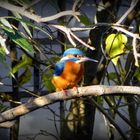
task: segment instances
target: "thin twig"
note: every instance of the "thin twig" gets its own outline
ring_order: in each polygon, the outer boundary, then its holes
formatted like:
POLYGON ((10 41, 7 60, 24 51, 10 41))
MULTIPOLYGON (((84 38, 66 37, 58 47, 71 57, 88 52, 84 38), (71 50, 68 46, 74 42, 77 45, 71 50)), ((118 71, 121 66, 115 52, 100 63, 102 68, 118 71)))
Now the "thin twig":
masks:
POLYGON ((125 13, 116 23, 117 24, 121 24, 123 21, 134 8, 138 2, 140 0, 132 0, 130 7, 125 13))
POLYGON ((59 12, 59 13, 52 16, 47 17, 43 18, 41 18, 40 22, 46 22, 54 20, 59 18, 63 16, 73 15, 75 18, 78 14, 79 15, 81 14, 78 12, 74 12, 71 10, 67 10, 69 11, 65 11, 59 12))
POLYGON ((63 16, 71 15, 76 16, 81 14, 79 12, 75 12, 71 10, 65 11, 60 12, 52 16, 45 17, 41 17, 41 16, 35 14, 28 11, 23 7, 21 7, 11 4, 6 1, 0 1, 0 7, 4 8, 11 11, 17 12, 22 15, 29 18, 30 19, 31 19, 37 22, 47 22, 53 20, 54 20, 63 16))
POLYGON ((133 37, 132 45, 133 47, 133 53, 135 60, 135 65, 138 66, 139 66, 137 53, 136 46, 136 37, 133 37))
MULTIPOLYGON (((74 5, 73 3, 72 11, 76 12, 76 8, 78 5, 80 1, 81 3, 81 0, 75 0, 74 5)), ((79 20, 78 16, 75 15, 75 19, 76 18, 78 22, 80 22, 80 18, 79 20)))
POLYGON ((101 26, 112 27, 112 26, 115 27, 113 26, 117 27, 121 27, 124 28, 122 27, 126 28, 125 27, 130 29, 134 29, 133 28, 132 26, 127 27, 129 26, 119 24, 109 23, 99 23, 95 24, 86 26, 76 27, 69 28, 72 30, 70 31, 82 31, 91 30, 97 27, 101 27, 99 26, 103 27, 101 26))
POLYGON ((83 45, 92 50, 96 50, 95 49, 94 47, 89 45, 76 36, 73 32, 70 32, 71 35, 79 42, 83 45))
POLYGON ((48 25, 54 27, 64 32, 67 36, 71 44, 75 47, 76 47, 76 44, 73 39, 74 38, 80 43, 90 49, 92 50, 96 49, 94 47, 89 45, 76 36, 71 30, 72 29, 61 25, 48 25), (72 37, 73 37, 73 38, 72 39, 72 37))
POLYGON ((124 140, 127 140, 127 137, 126 136, 120 128, 117 123, 116 124, 114 120, 110 115, 109 117, 108 113, 106 113, 102 107, 94 100, 92 98, 92 103, 93 101, 94 105, 96 105, 96 107, 100 110, 98 111, 102 112, 105 116, 116 129, 122 137, 124 140))
POLYGON ((126 34, 127 35, 133 37, 131 38, 135 37, 135 38, 140 40, 140 37, 133 33, 121 27, 112 26, 112 28, 117 29, 115 30, 120 31, 126 34))

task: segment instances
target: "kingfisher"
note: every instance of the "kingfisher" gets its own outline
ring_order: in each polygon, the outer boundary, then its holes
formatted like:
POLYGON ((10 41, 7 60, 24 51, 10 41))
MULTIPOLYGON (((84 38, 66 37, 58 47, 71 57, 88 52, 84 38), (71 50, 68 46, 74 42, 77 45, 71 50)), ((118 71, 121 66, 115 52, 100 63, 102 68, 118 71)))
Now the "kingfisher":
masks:
POLYGON ((52 83, 55 87, 57 92, 62 90, 66 95, 66 89, 72 88, 77 89, 77 85, 81 80, 84 74, 84 63, 85 61, 89 61, 98 62, 97 60, 91 59, 85 56, 83 52, 79 49, 75 48, 70 48, 65 51, 64 52, 61 59, 56 63, 54 73, 52 79, 52 83))

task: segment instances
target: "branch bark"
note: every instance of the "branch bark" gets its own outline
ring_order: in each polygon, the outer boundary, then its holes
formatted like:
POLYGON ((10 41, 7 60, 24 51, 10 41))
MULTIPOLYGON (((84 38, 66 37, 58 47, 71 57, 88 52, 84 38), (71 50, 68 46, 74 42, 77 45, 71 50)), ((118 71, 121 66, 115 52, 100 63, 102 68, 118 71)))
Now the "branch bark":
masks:
POLYGON ((73 89, 67 90, 67 96, 65 95, 60 91, 61 92, 56 92, 43 96, 33 99, 32 101, 18 106, 3 112, 3 113, 0 114, 0 123, 8 121, 15 119, 15 118, 26 114, 32 111, 42 107, 46 105, 47 105, 60 101, 65 100, 69 100, 75 98, 77 98, 85 96, 94 96, 111 95, 118 94, 118 95, 122 94, 125 95, 132 94, 130 95, 140 94, 140 87, 132 86, 114 86, 96 85, 92 85, 94 86, 90 86, 82 87, 78 88, 79 93, 77 94, 73 89))
POLYGON ((63 16, 72 15, 76 17, 77 15, 81 15, 79 14, 81 13, 77 12, 71 10, 59 12, 60 13, 50 16, 46 17, 42 17, 33 13, 32 13, 25 9, 25 7, 22 7, 11 4, 6 1, 0 1, 0 7, 4 8, 5 9, 9 10, 13 12, 17 12, 22 15, 28 18, 34 20, 32 21, 41 22, 46 22, 54 20, 59 18, 63 16))

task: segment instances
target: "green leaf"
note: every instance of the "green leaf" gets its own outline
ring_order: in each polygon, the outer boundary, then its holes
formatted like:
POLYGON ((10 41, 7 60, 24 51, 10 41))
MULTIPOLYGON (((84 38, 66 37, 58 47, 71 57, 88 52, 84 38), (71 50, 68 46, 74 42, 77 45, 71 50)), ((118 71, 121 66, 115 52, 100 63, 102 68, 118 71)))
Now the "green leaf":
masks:
POLYGON ((100 96, 97 97, 97 101, 101 106, 103 103, 103 98, 100 96))
POLYGON ((13 29, 8 27, 4 26, 5 25, 0 23, 0 28, 1 28, 5 31, 10 32, 14 34, 15 32, 13 29))
POLYGON ((27 52, 31 54, 35 53, 34 52, 34 50, 32 46, 28 41, 27 39, 23 37, 20 33, 16 32, 15 33, 11 32, 10 32, 6 29, 7 30, 4 29, 7 34, 12 41, 18 45, 27 52))
POLYGON ((0 20, 2 24, 6 26, 7 27, 11 28, 12 30, 12 27, 10 23, 9 23, 7 19, 1 18, 0 20))
POLYGON ((0 48, 0 62, 2 62, 3 63, 6 59, 6 55, 5 51, 1 46, 0 48))
MULTIPOLYGON (((20 21, 21 24, 25 30, 29 35, 31 38, 32 36, 31 32, 29 28, 25 22, 20 21)), ((15 15, 17 18, 21 19, 22 19, 22 18, 19 13, 15 12, 12 12, 14 16, 15 15)))
MULTIPOLYGON (((0 105, 0 113, 4 112, 5 111, 9 108, 8 105, 6 105, 1 102, 0 105)), ((6 93, 0 93, 0 99, 2 100, 1 96, 3 96, 1 95, 6 93)))
POLYGON ((24 72, 19 76, 18 81, 19 86, 21 86, 25 84, 31 79, 32 75, 32 73, 30 69, 28 68, 30 67, 26 67, 24 72))
POLYGON ((85 15, 82 15, 78 16, 80 20, 80 22, 84 24, 85 25, 91 25, 92 24, 88 17, 85 15))
POLYGON ((110 72, 108 75, 109 80, 111 80, 117 84, 118 84, 118 78, 116 73, 114 72, 110 72))
POLYGON ((34 50, 32 46, 27 40, 28 39, 23 38, 20 34, 17 33, 13 36, 12 34, 11 37, 12 41, 16 43, 18 45, 23 49, 29 53, 33 54, 34 52, 34 50))
POLYGON ((3 48, 4 52, 5 50, 5 54, 9 54, 10 53, 8 49, 7 48, 6 43, 6 39, 4 38, 0 35, 0 47, 3 48))
POLYGON ((13 74, 17 72, 18 70, 22 68, 26 68, 28 66, 32 64, 32 59, 25 54, 23 54, 20 61, 12 68, 12 72, 13 74))
MULTIPOLYGON (((3 18, 13 19, 18 20, 16 21, 22 22, 31 27, 34 29, 36 29, 43 32, 44 34, 48 35, 50 39, 53 39, 53 37, 47 29, 46 27, 43 27, 35 24, 26 20, 19 18, 17 18, 12 16, 8 16, 3 18)), ((1 18, 0 17, 0 19, 1 19, 1 18)))
POLYGON ((113 80, 116 79, 117 79, 117 74, 115 72, 111 72, 110 74, 109 72, 109 79, 113 80))
POLYGON ((114 64, 115 65, 117 65, 117 63, 119 59, 121 54, 125 52, 125 51, 124 49, 127 42, 127 38, 124 34, 118 33, 120 34, 111 34, 107 37, 105 42, 106 46, 106 51, 109 56, 110 56, 111 60, 114 64))
POLYGON ((42 81, 44 86, 49 90, 47 91, 53 92, 51 91, 55 91, 55 89, 51 81, 53 73, 53 70, 49 70, 48 72, 43 72, 41 76, 42 81))
POLYGON ((140 82, 140 67, 137 67, 136 71, 135 71, 134 75, 140 82))
POLYGON ((34 53, 34 50, 32 46, 25 37, 22 36, 18 31, 16 32, 12 29, 1 24, 0 23, 0 27, 3 28, 4 32, 8 35, 10 39, 22 48, 29 53, 32 54, 34 53))

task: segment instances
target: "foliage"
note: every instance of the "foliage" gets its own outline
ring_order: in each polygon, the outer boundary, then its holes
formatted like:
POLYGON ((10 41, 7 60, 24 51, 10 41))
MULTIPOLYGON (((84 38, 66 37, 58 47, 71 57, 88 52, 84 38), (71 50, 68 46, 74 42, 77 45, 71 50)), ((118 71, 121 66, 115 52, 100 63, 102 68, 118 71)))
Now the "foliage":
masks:
MULTIPOLYGON (((8 3, 18 7, 14 10, 9 10, 11 13, 7 16, 0 17, 0 63, 1 69, 5 68, 4 66, 10 67, 8 75, 0 75, 0 86, 8 87, 6 82, 7 78, 11 82, 10 84, 14 90, 19 88, 24 89, 25 92, 36 96, 40 96, 36 93, 42 93, 45 88, 45 93, 49 93, 55 91, 51 81, 54 66, 66 48, 75 44, 89 56, 99 60, 99 64, 89 63, 86 67, 85 73, 88 83, 81 82, 86 85, 93 84, 118 85, 124 85, 139 86, 140 79, 139 52, 139 42, 140 38, 138 34, 140 33, 139 16, 139 3, 133 6, 134 2, 126 2, 127 4, 120 3, 116 0, 115 1, 103 0, 101 2, 93 1, 75 1, 75 3, 66 1, 67 7, 64 1, 57 0, 59 1, 52 0, 44 1, 13 0, 8 3), (69 10, 67 15, 64 14, 58 18, 51 20, 50 15, 46 15, 50 8, 52 11, 59 12, 65 11, 63 9, 69 10), (119 9, 123 8, 124 4, 130 10, 126 11, 126 14, 120 13, 119 9), (43 15, 39 15, 36 7, 41 6, 40 11, 38 12, 43 15), (89 15, 95 10, 97 10, 95 14, 89 15), (46 5, 50 6, 48 9, 44 8, 46 5), (70 12, 70 6, 73 14, 68 13, 70 12), (77 10, 80 14, 73 12, 77 10), (60 6, 60 2, 65 5, 60 6), (135 26, 132 31, 131 26, 135 26), (94 52, 93 47, 97 49, 94 52), (78 28, 70 28, 74 26, 78 28), (136 66, 134 62, 138 62, 136 66), (24 12, 21 13, 22 8, 24 12), (45 17, 43 16, 45 12, 45 17), (120 20, 118 17, 119 14, 120 20)), ((92 111, 87 107, 90 103, 93 109, 94 106, 101 112, 104 117, 105 125, 110 139, 114 139, 115 135, 114 129, 117 130, 122 138, 126 138, 124 134, 125 132, 131 138, 135 139, 138 138, 137 133, 139 133, 139 125, 137 116, 139 111, 139 104, 140 100, 139 96, 127 97, 121 96, 115 96, 99 97, 95 100, 92 98, 80 99, 72 104, 69 110, 66 110, 66 107, 62 108, 59 118, 64 117, 62 121, 68 124, 72 124, 72 126, 69 130, 68 125, 61 124, 64 128, 60 131, 70 130, 69 134, 64 133, 65 136, 72 134, 71 137, 76 134, 79 136, 78 132, 86 135, 87 131, 85 130, 90 130, 94 120, 93 121, 94 115, 89 118, 84 118, 85 113, 92 111), (129 126, 129 133, 122 131, 120 125, 116 121, 117 117, 121 118, 124 124, 129 126), (89 120, 90 122, 89 127, 85 127, 85 123, 89 120), (69 116, 74 119, 70 121, 68 120, 69 116), (127 113, 122 113, 123 107, 127 113), (71 128, 78 129, 73 131, 71 128)), ((0 95, 1 101, 11 102, 13 98, 2 91, 0 95)), ((4 106, 4 104, 0 102, 0 112, 4 111, 9 108, 4 106)), ((42 130, 43 134, 55 136, 42 130)), ((50 109, 54 116, 58 116, 55 112, 50 109)), ((4 7, 1 4, 0 6, 7 11, 8 9, 4 7)), ((20 90, 18 89, 19 95, 20 97, 20 90)))
POLYGON ((127 37, 123 34, 117 33, 119 34, 110 34, 106 39, 106 43, 105 41, 106 46, 106 50, 107 54, 111 57, 111 61, 115 64, 113 65, 117 65, 117 63, 119 59, 121 54, 123 54, 125 49, 124 49, 127 42, 127 37))
MULTIPOLYGON (((22 36, 20 32, 17 31, 12 28, 9 28, 12 26, 9 26, 10 24, 9 22, 8 26, 3 25, 4 24, 0 24, 0 26, 8 37, 16 44, 29 53, 32 53, 33 55, 34 51, 32 45, 30 44, 26 37, 22 36)), ((7 20, 6 25, 7 25, 8 21, 7 20)), ((5 20, 6 22, 6 19, 5 20)))
POLYGON ((138 67, 135 72, 134 76, 138 79, 139 82, 140 80, 140 67, 138 67))
POLYGON ((4 50, 1 46, 0 51, 0 62, 4 62, 6 59, 5 55, 6 55, 4 50))
POLYGON ((44 86, 50 91, 48 92, 53 92, 55 89, 52 83, 51 82, 52 76, 54 71, 50 69, 49 71, 46 71, 41 74, 41 78, 44 86))

